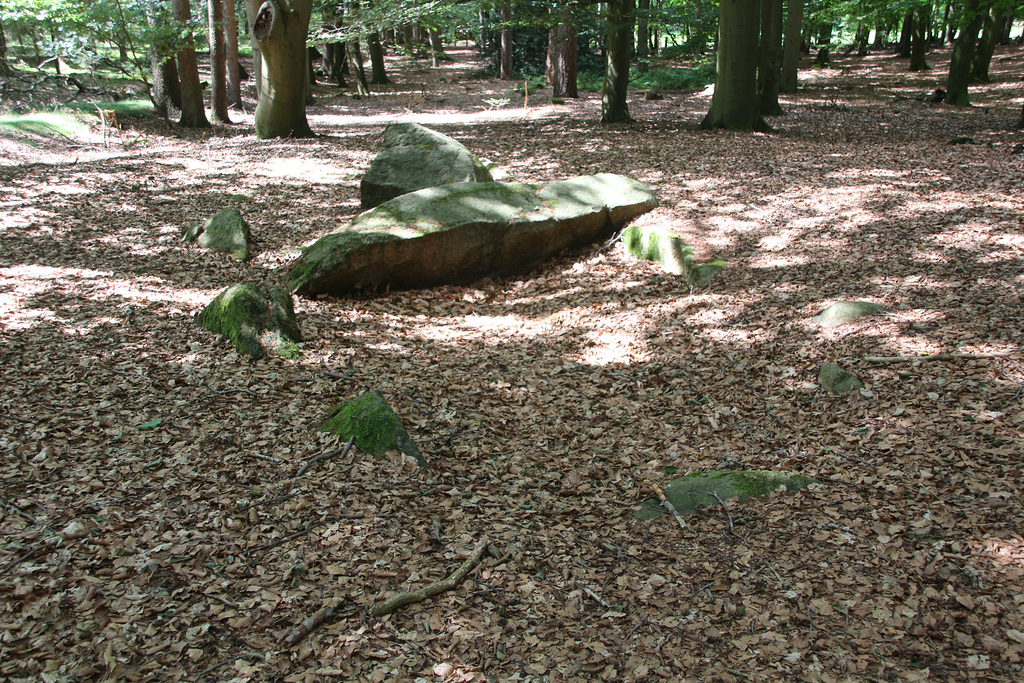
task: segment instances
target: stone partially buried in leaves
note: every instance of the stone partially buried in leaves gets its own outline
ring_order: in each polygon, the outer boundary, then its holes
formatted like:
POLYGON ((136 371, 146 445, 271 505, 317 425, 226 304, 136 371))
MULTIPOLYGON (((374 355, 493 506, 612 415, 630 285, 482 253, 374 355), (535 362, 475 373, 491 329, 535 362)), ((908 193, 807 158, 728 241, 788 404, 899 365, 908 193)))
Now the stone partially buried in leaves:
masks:
POLYGON ((657 228, 634 225, 623 230, 623 240, 629 253, 636 258, 656 262, 663 266, 668 272, 681 275, 688 284, 700 287, 707 286, 716 272, 727 266, 724 260, 716 260, 703 264, 697 264, 694 259, 692 247, 679 236, 657 228))
POLYGON ((833 394, 840 395, 864 388, 864 383, 858 378, 834 363, 826 362, 821 367, 819 373, 819 384, 825 388, 833 394))
POLYGON ((219 294, 199 315, 198 322, 207 329, 230 339, 238 352, 260 360, 270 351, 286 358, 298 358, 301 335, 295 314, 292 297, 284 288, 274 285, 266 287, 250 283, 241 283, 230 286, 219 294))
POLYGON ((250 228, 238 209, 225 209, 210 217, 202 224, 194 224, 188 228, 183 236, 182 241, 186 243, 196 243, 199 247, 225 250, 230 252, 238 259, 245 260, 249 259, 249 242, 251 238, 250 228))
POLYGON ((859 317, 876 313, 883 309, 881 305, 870 302, 860 301, 841 301, 828 306, 812 319, 820 326, 827 328, 838 326, 851 321, 859 317))
POLYGON ((415 123, 392 123, 387 126, 383 135, 382 148, 359 183, 362 209, 370 209, 398 196, 421 189, 454 182, 491 182, 493 178, 485 165, 463 145, 454 139, 415 123))
MULTIPOLYGON (((770 471, 748 470, 728 470, 691 474, 674 480, 664 487, 665 496, 681 515, 693 513, 697 508, 720 504, 714 494, 724 501, 730 499, 744 500, 764 496, 783 487, 790 492, 803 489, 817 481, 804 475, 770 471)), ((657 497, 643 502, 633 515, 640 520, 651 520, 666 512, 657 497)))
POLYGON ((320 430, 336 434, 345 440, 355 437, 355 444, 359 449, 376 457, 381 457, 387 450, 397 450, 416 460, 421 467, 427 466, 427 462, 405 429, 403 423, 379 391, 370 390, 349 401, 337 404, 322 425, 320 430))

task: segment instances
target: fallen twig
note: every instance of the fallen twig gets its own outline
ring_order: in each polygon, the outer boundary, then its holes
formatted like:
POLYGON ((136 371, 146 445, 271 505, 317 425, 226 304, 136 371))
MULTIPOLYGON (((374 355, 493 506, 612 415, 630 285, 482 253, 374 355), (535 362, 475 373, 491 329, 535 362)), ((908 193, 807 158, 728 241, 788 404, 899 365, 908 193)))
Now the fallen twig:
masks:
POLYGON ((17 558, 8 562, 0 567, 0 571, 5 571, 31 558, 46 549, 57 546, 62 538, 58 536, 42 544, 35 546, 25 553, 17 558))
POLYGON ((277 463, 281 463, 284 461, 279 458, 268 456, 255 452, 247 453, 245 455, 267 461, 277 463))
POLYGON ((287 647, 292 647, 297 644, 317 627, 332 617, 344 599, 336 598, 327 601, 321 609, 311 616, 305 619, 297 626, 285 635, 281 642, 287 647))
POLYGON ((681 528, 685 530, 687 526, 681 515, 667 498, 661 489, 657 484, 652 484, 652 488, 659 498, 662 506, 666 508, 675 518, 681 528))
POLYGON ((312 465, 316 463, 330 458, 340 454, 342 458, 347 454, 353 445, 356 437, 352 436, 349 440, 345 447, 341 449, 336 449, 315 457, 304 464, 293 476, 294 479, 300 476, 312 465))
POLYGON ((729 525, 731 531, 734 531, 734 525, 732 517, 730 512, 725 502, 719 495, 717 492, 712 490, 710 493, 720 504, 725 512, 727 516, 729 525))
POLYGON ((403 592, 387 600, 371 610, 371 616, 378 618, 389 614, 404 606, 421 602, 440 593, 453 589, 459 584, 480 561, 489 544, 488 538, 484 537, 477 545, 468 557, 454 572, 444 579, 430 584, 420 590, 403 592))
POLYGON ((16 505, 0 500, 0 505, 21 516, 32 524, 36 524, 37 520, 33 516, 26 512, 16 505))
POLYGON ((873 356, 868 356, 862 357, 864 361, 876 363, 904 362, 925 361, 945 361, 968 360, 1015 357, 1020 354, 1020 350, 1002 352, 969 354, 971 353, 955 353, 933 354, 921 356, 893 356, 889 357, 873 356))

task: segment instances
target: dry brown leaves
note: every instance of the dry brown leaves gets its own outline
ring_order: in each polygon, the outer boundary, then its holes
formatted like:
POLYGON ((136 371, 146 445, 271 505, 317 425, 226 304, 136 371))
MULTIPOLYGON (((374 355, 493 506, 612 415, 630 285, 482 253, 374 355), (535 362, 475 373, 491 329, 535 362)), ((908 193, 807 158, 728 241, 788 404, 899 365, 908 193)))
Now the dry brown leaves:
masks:
POLYGON ((771 136, 695 132, 709 97, 700 93, 632 104, 636 125, 599 128, 594 95, 569 106, 488 111, 481 102, 506 86, 483 81, 417 83, 431 75, 396 71, 396 85, 361 103, 323 92, 312 123, 326 138, 258 143, 247 123, 201 136, 151 124, 125 134, 131 145, 43 146, 44 160, 0 165, 0 455, 0 676, 12 680, 814 680, 1020 680, 1024 645, 1020 458, 1024 367, 1012 359, 889 365, 862 364, 861 356, 1006 351, 1021 344, 1024 156, 1012 154, 1022 56, 1016 48, 997 54, 994 85, 977 89, 977 109, 957 110, 901 98, 934 88, 942 73, 909 76, 892 57, 840 60, 838 69, 812 73, 771 136), (300 247, 358 211, 357 179, 371 159, 383 120, 423 121, 459 138, 522 181, 540 182, 596 171, 624 172, 656 188, 664 205, 643 220, 683 233, 704 257, 725 257, 730 265, 709 289, 695 292, 653 266, 631 262, 616 244, 576 252, 519 279, 386 295, 298 301, 306 343, 302 360, 246 362, 192 320, 223 286, 245 279, 277 279, 300 247), (787 469, 820 478, 822 487, 730 506, 734 531, 719 507, 690 518, 685 533, 669 517, 644 525, 632 520, 632 507, 673 474, 725 467, 787 469), (378 463, 357 452, 291 476, 303 462, 340 444, 314 430, 332 404, 371 387, 387 395, 434 466, 422 471, 398 457, 378 463), (178 243, 182 226, 238 204, 259 238, 260 254, 250 266, 178 243), (498 549, 457 589, 378 621, 365 616, 373 603, 447 576, 485 534, 498 549), (839 298, 877 301, 890 313, 828 331, 812 327, 809 316, 839 298), (840 361, 868 382, 868 392, 839 399, 821 394, 813 382, 822 361, 840 361), (331 618, 290 649, 281 638, 324 606, 337 604, 331 618), (971 136, 977 144, 948 146, 954 136, 971 136))

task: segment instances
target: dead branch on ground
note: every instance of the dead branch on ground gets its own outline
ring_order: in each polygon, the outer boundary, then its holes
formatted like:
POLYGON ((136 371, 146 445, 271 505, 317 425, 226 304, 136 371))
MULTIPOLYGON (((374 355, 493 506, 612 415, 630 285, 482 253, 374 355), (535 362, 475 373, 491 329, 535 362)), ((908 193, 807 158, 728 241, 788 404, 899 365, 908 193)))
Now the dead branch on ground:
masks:
POLYGON ((990 353, 979 353, 975 354, 967 353, 955 353, 933 354, 921 356, 893 356, 889 357, 875 356, 867 356, 863 357, 864 361, 875 363, 907 362, 922 361, 951 361, 1019 357, 1020 351, 1018 350, 1011 351, 990 353))
POLYGON ((685 530, 687 526, 681 515, 667 498, 660 487, 656 484, 652 484, 652 488, 659 498, 662 506, 666 508, 675 518, 681 528, 685 530))

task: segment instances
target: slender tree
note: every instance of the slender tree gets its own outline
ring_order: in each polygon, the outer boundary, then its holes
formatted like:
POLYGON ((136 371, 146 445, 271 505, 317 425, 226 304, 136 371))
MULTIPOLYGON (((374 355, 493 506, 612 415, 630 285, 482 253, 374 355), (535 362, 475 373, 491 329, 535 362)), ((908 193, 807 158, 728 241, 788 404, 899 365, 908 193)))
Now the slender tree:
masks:
POLYGON ((360 97, 368 96, 370 92, 363 65, 363 59, 361 50, 359 40, 354 38, 346 42, 346 54, 356 82, 357 92, 360 97))
MULTIPOLYGON (((346 82, 344 76, 344 44, 335 40, 323 44, 323 65, 325 77, 339 87, 346 88, 346 82)), ((325 8, 322 13, 322 24, 325 31, 341 28, 341 16, 325 8)))
MULTIPOLYGON (((191 128, 205 128, 210 127, 205 110, 202 89, 199 79, 197 63, 192 36, 188 33, 184 44, 180 46, 177 55, 179 79, 182 99, 180 126, 191 128)), ((172 0, 173 17, 177 25, 183 29, 188 26, 191 18, 190 0, 172 0)))
POLYGON ((386 84, 390 82, 386 72, 386 68, 384 56, 384 49, 380 37, 379 31, 373 30, 367 36, 367 49, 371 65, 371 70, 370 83, 375 84, 386 84))
POLYGON ((709 111, 700 124, 701 129, 724 128, 734 130, 771 131, 760 112, 756 88, 758 35, 759 29, 759 0, 721 0, 720 5, 717 65, 717 80, 709 111))
POLYGON ((782 53, 783 0, 761 0, 760 46, 758 60, 758 90, 760 111, 764 115, 780 115, 784 113, 779 101, 782 53))
POLYGON ((931 3, 918 6, 913 13, 913 23, 911 39, 910 64, 909 68, 911 72, 926 70, 930 68, 926 61, 927 41, 927 34, 931 21, 931 3))
POLYGON ((11 75, 13 71, 8 61, 6 40, 3 29, 2 16, 2 8, 0 8, 0 77, 7 77, 11 75))
POLYGON ((602 91, 602 123, 618 123, 632 120, 629 114, 627 100, 630 53, 632 44, 635 10, 635 0, 610 0, 605 4, 608 10, 606 48, 606 68, 602 91))
POLYGON ((990 81, 989 69, 992 58, 1006 20, 1007 10, 1001 7, 994 7, 985 20, 983 30, 977 44, 972 64, 972 78, 977 81, 986 83, 990 81))
POLYGON ((788 5, 780 83, 780 92, 787 93, 796 93, 798 86, 798 69, 802 36, 801 29, 804 0, 789 0, 788 5))
POLYGON ((947 82, 946 102, 950 104, 961 106, 970 106, 968 88, 971 78, 971 68, 979 32, 987 14, 987 6, 983 10, 982 0, 966 0, 964 7, 959 31, 954 44, 947 82))
POLYGON ((549 40, 547 60, 547 73, 548 81, 552 88, 554 97, 563 97, 574 98, 578 97, 577 74, 577 35, 575 26, 571 23, 572 19, 567 10, 562 16, 563 20, 549 29, 549 40))
POLYGON ((236 107, 242 107, 241 88, 241 71, 239 61, 237 21, 235 9, 235 0, 224 0, 223 20, 224 24, 227 96, 229 106, 236 107))
POLYGON ((513 80, 513 62, 512 53, 513 49, 511 25, 512 15, 511 4, 506 4, 500 7, 500 16, 502 24, 502 29, 500 37, 500 61, 499 80, 513 80))
POLYGON ((215 121, 221 123, 231 123, 228 111, 227 74, 223 20, 223 0, 208 0, 208 37, 210 49, 211 84, 211 118, 215 121))
POLYGON ((638 59, 644 60, 649 56, 650 20, 650 0, 638 0, 637 5, 636 30, 636 54, 638 59))

